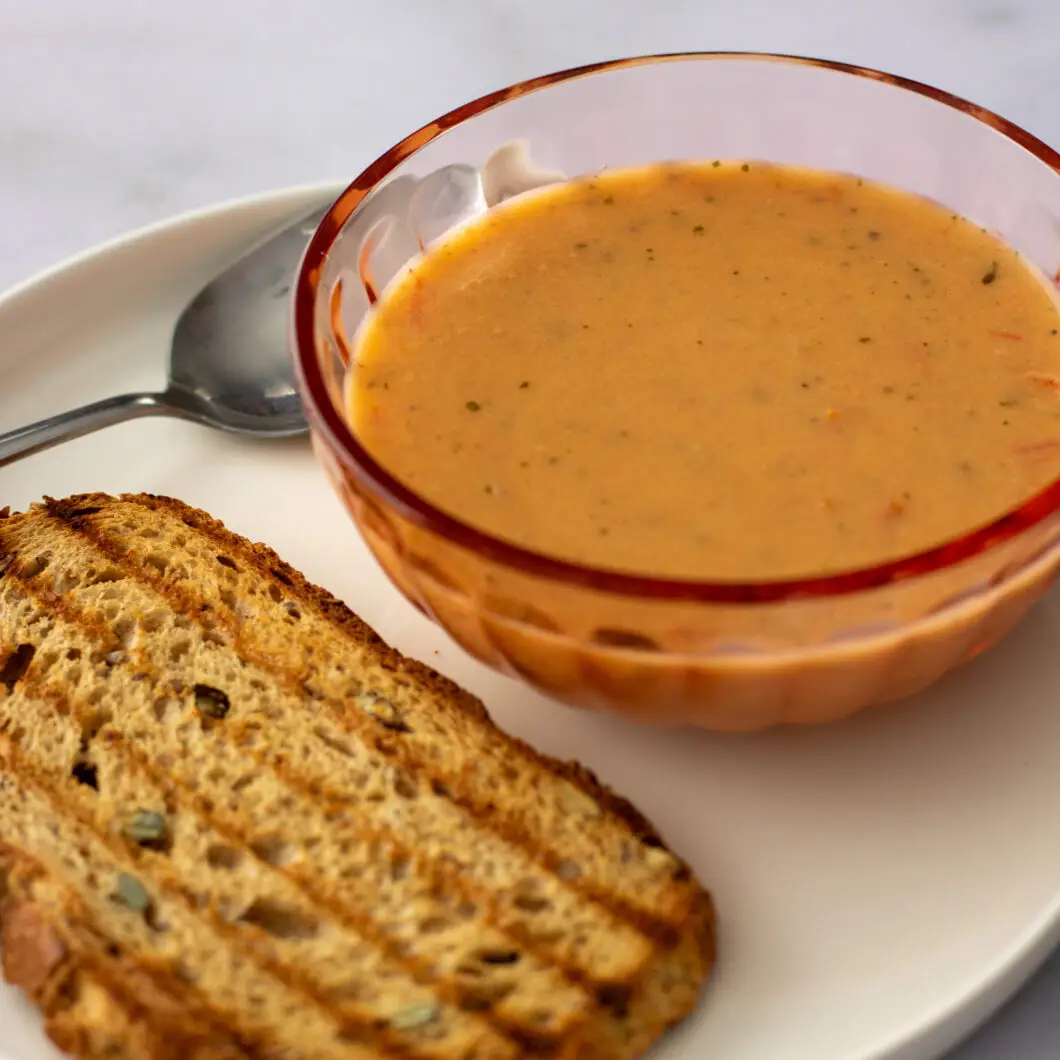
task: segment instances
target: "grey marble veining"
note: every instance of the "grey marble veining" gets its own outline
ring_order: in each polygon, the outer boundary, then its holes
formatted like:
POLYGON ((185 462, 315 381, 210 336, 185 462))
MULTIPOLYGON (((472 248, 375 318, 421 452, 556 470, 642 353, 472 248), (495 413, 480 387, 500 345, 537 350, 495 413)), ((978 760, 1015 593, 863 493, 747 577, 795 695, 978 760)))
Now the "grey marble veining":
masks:
MULTIPOLYGON (((816 55, 876 66, 936 84, 989 106, 1060 147, 1060 2, 1054 0, 608 0, 180 0, 0 0, 0 289, 101 240, 189 208, 281 185, 350 177, 413 127, 482 92, 548 70, 621 54, 706 49, 744 49, 816 55)), ((950 1060, 1055 1060, 1060 1054, 1060 958, 1055 958, 1028 988, 950 1060)))

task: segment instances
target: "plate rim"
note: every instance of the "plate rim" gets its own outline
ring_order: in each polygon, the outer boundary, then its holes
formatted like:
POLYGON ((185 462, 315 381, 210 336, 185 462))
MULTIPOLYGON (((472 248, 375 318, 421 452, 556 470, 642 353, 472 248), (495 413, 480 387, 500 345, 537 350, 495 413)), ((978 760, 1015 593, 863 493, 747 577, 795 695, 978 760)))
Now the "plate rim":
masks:
POLYGON ((281 204, 286 201, 314 197, 336 196, 345 184, 340 180, 325 180, 271 188, 263 191, 239 195, 180 211, 117 234, 40 268, 0 291, 0 314, 8 311, 12 303, 38 288, 62 278, 72 272, 141 242, 149 240, 190 224, 214 221, 225 215, 244 209, 281 204))
MULTIPOLYGON (((1060 879, 1052 897, 1030 924, 999 952, 990 968, 981 971, 976 982, 962 994, 943 999, 916 1025, 910 1023, 879 1044, 875 1051, 851 1056, 848 1060, 906 1060, 910 1050, 923 1047, 932 1048, 922 1060, 934 1060, 945 1057, 993 1019, 1039 971, 1060 944, 1060 879)), ((914 1052, 908 1060, 920 1060, 914 1052)))

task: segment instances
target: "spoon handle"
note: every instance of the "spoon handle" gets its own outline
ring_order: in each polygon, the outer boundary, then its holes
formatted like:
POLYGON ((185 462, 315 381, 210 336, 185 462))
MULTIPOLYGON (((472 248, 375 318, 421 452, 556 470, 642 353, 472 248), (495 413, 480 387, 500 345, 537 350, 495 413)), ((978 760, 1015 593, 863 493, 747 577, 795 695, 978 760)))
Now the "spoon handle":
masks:
POLYGON ((0 468, 21 458, 123 421, 153 415, 173 414, 172 409, 161 394, 137 393, 107 398, 15 430, 0 434, 0 468))

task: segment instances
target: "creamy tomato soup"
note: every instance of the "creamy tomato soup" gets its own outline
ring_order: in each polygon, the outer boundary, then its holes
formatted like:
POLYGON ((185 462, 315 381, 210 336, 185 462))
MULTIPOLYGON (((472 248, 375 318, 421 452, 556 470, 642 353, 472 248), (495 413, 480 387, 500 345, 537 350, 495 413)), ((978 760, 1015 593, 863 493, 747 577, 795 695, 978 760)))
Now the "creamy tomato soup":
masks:
POLYGON ((858 178, 777 166, 714 162, 619 171, 543 189, 508 202, 432 248, 386 291, 358 337, 349 397, 351 424, 370 452, 410 488, 468 523, 534 550, 596 566, 678 577, 757 580, 812 575, 873 564, 932 546, 989 521, 1045 486, 1060 473, 1060 320, 1052 290, 1010 247, 939 205, 858 178))

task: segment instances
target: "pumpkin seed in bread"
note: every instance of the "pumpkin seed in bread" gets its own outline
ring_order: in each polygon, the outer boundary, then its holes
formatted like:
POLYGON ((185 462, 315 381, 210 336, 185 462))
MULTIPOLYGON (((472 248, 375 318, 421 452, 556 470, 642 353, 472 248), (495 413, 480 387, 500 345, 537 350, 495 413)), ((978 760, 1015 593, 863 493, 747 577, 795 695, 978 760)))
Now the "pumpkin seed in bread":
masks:
POLYGON ((58 1046, 84 1058, 415 1058, 501 1060, 539 1053, 583 1060, 636 1057, 694 1007, 713 960, 713 911, 709 896, 639 814, 581 767, 543 757, 493 726, 480 702, 433 672, 391 650, 360 620, 265 548, 233 535, 209 516, 168 498, 92 494, 43 504, 0 520, 0 880, 4 973, 39 1005, 58 1046))

